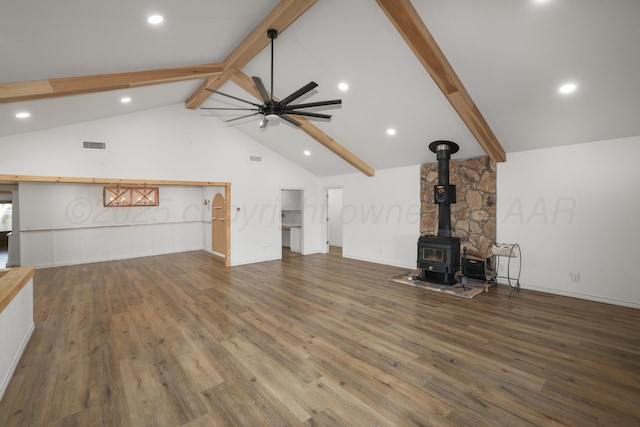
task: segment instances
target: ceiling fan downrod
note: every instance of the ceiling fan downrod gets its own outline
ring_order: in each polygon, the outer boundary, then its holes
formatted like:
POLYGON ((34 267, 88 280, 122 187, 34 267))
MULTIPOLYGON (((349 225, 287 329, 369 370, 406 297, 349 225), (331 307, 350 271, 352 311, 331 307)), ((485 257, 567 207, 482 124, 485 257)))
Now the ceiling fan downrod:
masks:
POLYGON ((273 103, 274 85, 274 41, 278 35, 278 31, 272 28, 267 30, 267 35, 271 41, 271 77, 270 98, 273 103))

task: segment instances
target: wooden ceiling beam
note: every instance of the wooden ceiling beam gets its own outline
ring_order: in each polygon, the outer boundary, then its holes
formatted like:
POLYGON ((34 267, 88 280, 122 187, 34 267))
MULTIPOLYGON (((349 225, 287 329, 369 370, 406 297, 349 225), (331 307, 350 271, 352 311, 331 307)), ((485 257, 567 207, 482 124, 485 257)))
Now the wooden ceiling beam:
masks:
POLYGON ((205 78, 221 74, 225 68, 222 63, 196 65, 154 70, 95 75, 88 76, 8 83, 0 83, 0 103, 5 103, 45 98, 58 97, 137 87, 158 84, 205 78))
MULTIPOLYGON (((325 133, 305 118, 301 116, 295 116, 295 119, 301 123, 299 129, 314 139, 361 172, 370 177, 375 176, 375 169, 373 168, 357 156, 325 133)), ((262 98, 251 78, 243 72, 239 71, 231 76, 231 80, 240 87, 261 102, 262 98)))
POLYGON ((375 176, 375 169, 347 149, 310 122, 308 119, 300 116, 295 116, 296 120, 301 123, 300 129, 308 135, 324 146, 351 165, 364 174, 369 177, 375 176))
POLYGON ((506 162, 506 153, 460 80, 444 54, 409 0, 376 0, 380 6, 424 67, 444 94, 491 160, 498 162, 506 162))
POLYGON ((267 36, 267 30, 272 28, 281 33, 318 0, 281 0, 279 4, 266 16, 223 62, 225 71, 220 75, 208 78, 189 98, 185 103, 186 108, 197 109, 212 93, 206 89, 218 89, 269 44, 270 40, 267 36))

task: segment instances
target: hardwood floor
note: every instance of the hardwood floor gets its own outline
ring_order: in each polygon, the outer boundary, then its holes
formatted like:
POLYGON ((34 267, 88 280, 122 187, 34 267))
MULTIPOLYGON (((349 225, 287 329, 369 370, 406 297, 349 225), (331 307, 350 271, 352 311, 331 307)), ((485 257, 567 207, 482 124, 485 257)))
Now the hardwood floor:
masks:
POLYGON ((442 426, 640 426, 640 310, 521 290, 508 299, 508 289, 500 287, 470 300, 393 283, 387 279, 407 270, 357 261, 329 254, 291 257, 283 260, 229 268, 204 251, 37 270, 34 281, 36 329, 0 405, 1 426, 442 426))
POLYGON ((329 246, 329 253, 333 255, 340 256, 341 258, 342 254, 342 247, 338 246, 329 246))

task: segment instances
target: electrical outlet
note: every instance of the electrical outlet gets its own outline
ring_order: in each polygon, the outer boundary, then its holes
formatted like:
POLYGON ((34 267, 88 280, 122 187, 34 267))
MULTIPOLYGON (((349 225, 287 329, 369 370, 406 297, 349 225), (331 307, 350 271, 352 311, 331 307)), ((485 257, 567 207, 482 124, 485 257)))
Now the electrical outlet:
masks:
POLYGON ((580 281, 580 273, 576 273, 570 272, 570 275, 571 281, 575 283, 579 283, 580 281))

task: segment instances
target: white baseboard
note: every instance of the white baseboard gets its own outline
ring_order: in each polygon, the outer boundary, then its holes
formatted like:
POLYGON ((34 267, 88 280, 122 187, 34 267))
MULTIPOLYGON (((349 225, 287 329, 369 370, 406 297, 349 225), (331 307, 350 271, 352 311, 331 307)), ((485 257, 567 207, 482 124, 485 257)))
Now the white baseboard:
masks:
POLYGON ((597 296, 567 291, 524 284, 520 284, 522 289, 530 290, 547 293, 564 296, 580 299, 603 303, 628 307, 633 308, 640 309, 640 304, 633 301, 628 301, 611 298, 597 296))

